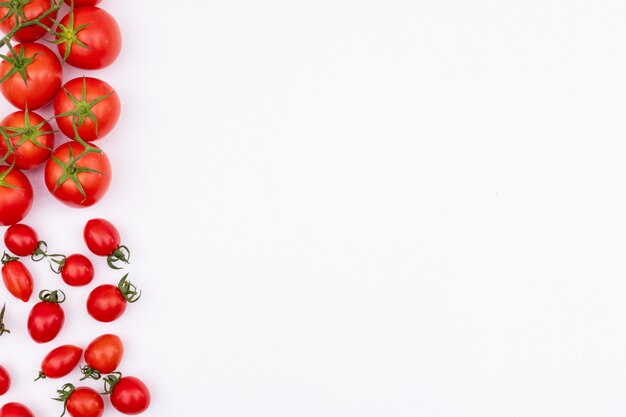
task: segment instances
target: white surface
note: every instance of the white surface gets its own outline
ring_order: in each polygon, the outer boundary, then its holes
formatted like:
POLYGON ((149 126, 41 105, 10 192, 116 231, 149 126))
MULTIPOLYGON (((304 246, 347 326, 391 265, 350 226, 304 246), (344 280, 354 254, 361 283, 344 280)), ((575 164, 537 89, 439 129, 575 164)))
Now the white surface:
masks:
MULTIPOLYGON (((144 298, 114 325, 98 325, 84 317, 81 306, 87 290, 72 291, 67 326, 59 342, 87 343, 95 335, 115 330, 128 346, 122 369, 148 381, 155 399, 147 416, 294 417, 398 416, 460 417, 623 416, 626 411, 626 304, 626 123, 625 2, 616 0, 466 1, 259 1, 185 2, 105 0, 103 5, 120 20, 126 44, 121 58, 112 69, 93 73, 117 87, 124 103, 123 118, 115 132, 101 143, 113 160, 115 177, 110 194, 98 207, 81 211, 62 208, 41 190, 29 220, 55 249, 84 252, 80 233, 86 219, 101 215, 117 223, 134 257, 130 275, 144 291, 144 298)), ((56 415, 55 405, 48 399, 60 383, 45 381, 33 387, 29 380, 48 347, 33 346, 20 332, 27 309, 11 301, 8 323, 16 333, 1 340, 0 361, 16 369, 24 361, 28 373, 18 375, 9 400, 24 399, 42 416, 56 415)), ((99 262, 97 283, 119 279, 99 262)), ((41 267, 37 286, 55 286, 57 281, 41 267)))

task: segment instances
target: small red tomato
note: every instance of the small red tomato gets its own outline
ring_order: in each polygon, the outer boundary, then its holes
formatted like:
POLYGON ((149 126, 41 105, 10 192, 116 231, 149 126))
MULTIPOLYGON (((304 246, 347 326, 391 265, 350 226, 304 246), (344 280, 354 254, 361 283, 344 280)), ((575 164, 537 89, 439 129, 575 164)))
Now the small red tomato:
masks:
POLYGON ((117 262, 129 263, 130 251, 126 246, 120 244, 121 242, 120 234, 113 224, 106 220, 97 218, 89 220, 86 224, 84 230, 84 239, 86 244, 91 252, 99 256, 107 256, 107 262, 110 267, 114 269, 122 269, 116 266, 117 262))
POLYGON ((68 81, 57 94, 54 101, 54 109, 58 127, 69 139, 75 139, 76 135, 74 128, 75 123, 78 136, 85 141, 91 141, 99 139, 107 135, 115 126, 120 117, 121 105, 119 97, 113 88, 104 81, 89 77, 81 77, 68 81))
MULTIPOLYGON (((57 10, 50 9, 53 4, 51 0, 19 0, 17 1, 11 1, 3 2, 6 6, 0 7, 0 16, 2 16, 0 23, 0 28, 6 35, 15 28, 16 18, 22 23, 26 20, 33 20, 42 17, 41 22, 44 26, 51 27, 53 26, 53 19, 56 19, 57 14, 57 10)), ((45 27, 38 25, 31 25, 18 30, 12 38, 19 42, 32 42, 44 36, 47 32, 45 27)))
POLYGON ((56 291, 52 291, 42 290, 39 295, 41 301, 34 306, 31 311, 28 318, 28 330, 31 337, 36 343, 46 343, 51 341, 58 335, 64 324, 65 315, 63 310, 60 305, 65 299, 64 293, 60 290, 56 291), (58 292, 62 293, 64 298, 59 298, 58 292))
POLYGON ((107 12, 97 7, 85 6, 72 10, 61 20, 57 30, 57 43, 58 51, 67 63, 73 66, 84 69, 98 69, 106 67, 113 63, 119 55, 122 41, 120 29, 115 19, 107 12))
POLYGON ((0 410, 0 417, 34 417, 34 415, 30 409, 22 404, 14 402, 12 403, 8 403, 3 406, 0 410))
MULTIPOLYGON (((102 1, 100 0, 75 0, 73 1, 75 9, 76 8, 86 6, 94 6, 100 3, 102 1)), ((72 0, 65 0, 66 5, 72 5, 72 0)))
POLYGON ((93 265, 89 259, 83 255, 79 254, 74 254, 69 256, 62 262, 61 271, 61 275, 64 282, 68 285, 76 287, 87 285, 94 279, 94 269, 93 265))
POLYGON ((148 409, 151 399, 150 393, 146 385, 140 379, 131 376, 123 377, 121 373, 115 373, 104 378, 105 386, 105 391, 110 394, 111 405, 121 413, 133 415, 141 413, 148 409))
POLYGON ((54 97, 61 87, 62 81, 62 69, 60 61, 54 53, 44 45, 36 43, 26 43, 15 46, 15 56, 10 52, 0 65, 0 80, 4 80, 0 85, 0 91, 9 102, 17 108, 35 110, 49 103, 54 97))
POLYGON ((10 388, 11 384, 11 380, 10 376, 8 372, 4 367, 0 365, 0 396, 1 396, 7 393, 10 388))
POLYGON ((32 294, 34 286, 32 275, 22 262, 17 258, 9 256, 5 253, 2 259, 2 273, 3 281, 8 291, 15 297, 25 302, 28 302, 32 294))
POLYGON ((72 345, 64 345, 54 349, 47 354, 43 360, 41 366, 41 370, 37 379, 35 380, 48 378, 55 379, 61 378, 69 374, 78 364, 83 352, 82 348, 72 345))
POLYGON ((99 417, 103 414, 104 406, 104 402, 100 394, 92 388, 84 387, 75 388, 72 384, 66 384, 58 391, 59 395, 58 401, 64 402, 65 409, 69 413, 71 417, 99 417))
POLYGON ((22 172, 17 169, 5 166, 0 167, 0 225, 7 226, 20 222, 30 211, 33 201, 33 190, 29 180, 22 172))
POLYGON ((88 346, 85 351, 85 359, 86 365, 80 369, 84 375, 81 381, 88 378, 99 379, 102 374, 112 373, 117 370, 124 353, 124 347, 122 341, 118 336, 110 334, 105 334, 93 340, 88 346))
POLYGON ((39 246, 39 239, 35 230, 31 227, 25 224, 15 224, 11 226, 5 231, 4 238, 5 245, 9 251, 18 256, 29 256, 36 251, 39 246))
POLYGON ((22 110, 13 113, 4 118, 0 123, 9 139, 0 140, 0 155, 7 155, 6 160, 7 164, 12 164, 19 169, 26 170, 37 167, 47 161, 52 153, 54 145, 54 131, 48 122, 36 113, 29 111, 22 110), (10 151, 7 145, 6 140, 10 142, 12 148, 10 151))
POLYGON ((87 309, 89 314, 95 319, 101 322, 112 322, 121 316, 126 310, 127 303, 133 303, 139 300, 141 293, 137 291, 137 288, 127 280, 128 273, 121 280, 117 287, 113 285, 107 284, 96 287, 90 294, 87 301, 87 309))

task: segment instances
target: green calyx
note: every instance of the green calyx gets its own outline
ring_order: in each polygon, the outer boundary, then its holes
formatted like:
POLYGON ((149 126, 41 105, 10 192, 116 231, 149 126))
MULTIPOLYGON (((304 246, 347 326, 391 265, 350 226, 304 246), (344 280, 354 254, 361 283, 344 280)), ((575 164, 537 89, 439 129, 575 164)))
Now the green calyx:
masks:
POLYGON ((10 64, 11 68, 4 77, 0 78, 0 83, 1 83, 13 76, 15 73, 19 74, 26 85, 28 85, 28 79, 26 69, 36 58, 39 53, 35 53, 32 57, 27 58, 25 55, 25 48, 21 48, 18 53, 7 43, 11 52, 11 56, 3 55, 0 54, 0 58, 10 64))
MULTIPOLYGON (((100 96, 92 100, 87 101, 87 94, 86 77, 83 77, 83 82, 80 100, 75 97, 64 88, 63 89, 67 96, 74 105, 74 109, 73 110, 56 115, 55 117, 64 117, 71 116, 73 125, 76 126, 82 126, 87 118, 93 121, 95 128, 96 136, 98 136, 98 122, 97 118, 93 112, 92 109, 95 105, 104 100, 113 94, 113 92, 100 96)), ((76 131, 75 131, 75 136, 79 137, 76 131)))
POLYGON ((86 365, 80 368, 81 372, 84 376, 79 380, 82 381, 88 379, 98 380, 102 378, 101 372, 87 365, 86 365))
POLYGON ((103 378, 104 384, 104 392, 100 393, 103 395, 110 395, 112 392, 114 388, 119 382, 123 375, 119 372, 115 372, 103 378))
POLYGON ((69 146, 69 158, 67 162, 60 161, 54 154, 50 157, 55 163, 63 169, 63 172, 57 181, 53 190, 53 193, 62 185, 67 181, 70 180, 74 183, 83 197, 83 202, 86 198, 86 194, 82 185, 77 176, 82 173, 96 173, 102 175, 106 175, 100 171, 86 167, 77 166, 77 162, 88 153, 100 153, 102 151, 85 143, 87 146, 83 152, 77 156, 74 156, 73 150, 71 146, 69 146))
POLYGON ((31 124, 28 108, 26 108, 24 115, 24 126, 22 127, 0 126, 0 134, 4 140, 7 147, 7 153, 0 159, 0 163, 5 162, 7 158, 15 152, 22 145, 27 142, 32 142, 35 146, 52 151, 52 149, 42 144, 38 139, 38 137, 54 133, 54 131, 46 130, 43 129, 47 122, 43 120, 41 123, 34 125, 31 124), (10 138, 19 136, 20 138, 15 145, 12 144, 10 138))
POLYGON ((64 407, 63 412, 60 417, 64 416, 67 410, 67 402, 70 397, 74 392, 76 389, 74 385, 69 383, 64 385, 63 385, 61 389, 56 392, 60 395, 56 398, 51 398, 56 401, 62 402, 64 403, 64 407))
POLYGON ((116 248, 114 252, 110 254, 107 258, 107 263, 110 268, 118 270, 123 268, 116 265, 119 261, 120 262, 127 264, 129 263, 130 255, 130 250, 125 245, 121 245, 116 248))
POLYGON ((118 288, 125 299, 128 303, 135 303, 140 299, 141 295, 141 291, 137 289, 137 287, 127 280, 128 274, 125 274, 122 278, 118 284, 118 288))
POLYGON ((65 44, 65 52, 63 58, 64 62, 68 58, 72 47, 75 44, 83 48, 88 48, 88 46, 81 41, 78 37, 79 32, 89 25, 89 23, 75 27, 74 8, 72 7, 69 14, 69 21, 67 26, 63 25, 59 22, 55 21, 57 25, 57 32, 55 33, 57 40, 53 42, 56 44, 65 44))
POLYGON ((42 290, 39 294, 40 300, 44 302, 58 304, 63 303, 66 299, 65 293, 61 290, 50 291, 48 290, 42 290), (61 297, 59 296, 59 292, 63 296, 61 297))
POLYGON ((9 19, 15 19, 15 26, 21 25, 19 24, 28 20, 24 12, 23 8, 33 0, 11 0, 9 1, 4 1, 0 2, 0 7, 4 7, 8 9, 6 13, 0 20, 1 23, 9 19))
POLYGON ((11 331, 5 327, 4 320, 5 313, 6 309, 6 304, 3 304, 3 308, 0 311, 0 336, 1 336, 6 333, 10 335, 11 331))
POLYGON ((31 259, 36 262, 49 258, 49 262, 51 270, 56 274, 60 274, 62 269, 65 264, 66 260, 66 256, 62 254, 50 254, 47 252, 48 248, 46 241, 39 241, 36 249, 31 255, 31 259))
POLYGON ((6 178, 14 168, 14 162, 10 167, 0 174, 0 186, 3 187, 14 189, 18 189, 23 190, 23 188, 16 186, 11 184, 6 181, 6 178))
POLYGON ((0 261, 3 264, 1 265, 6 265, 7 263, 19 260, 19 257, 13 257, 11 256, 6 252, 5 251, 0 261))
POLYGON ((41 379, 46 379, 47 377, 47 376, 43 371, 39 371, 38 376, 34 381, 36 382, 37 381, 41 379))

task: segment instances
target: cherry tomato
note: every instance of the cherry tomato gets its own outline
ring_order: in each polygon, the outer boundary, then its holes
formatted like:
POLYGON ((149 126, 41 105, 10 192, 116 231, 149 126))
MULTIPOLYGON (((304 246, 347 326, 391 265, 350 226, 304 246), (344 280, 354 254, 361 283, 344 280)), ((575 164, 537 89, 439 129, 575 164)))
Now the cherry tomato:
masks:
POLYGON ((70 139, 75 139, 73 120, 77 126, 78 137, 86 141, 92 141, 106 136, 114 127, 119 119, 121 106, 119 97, 113 88, 105 82, 95 78, 83 77, 68 81, 57 94, 54 101, 54 109, 58 127, 70 139))
POLYGON ((81 369, 85 377, 81 379, 91 378, 98 379, 101 374, 107 374, 116 371, 122 359, 124 352, 124 347, 121 340, 118 336, 110 334, 105 334, 93 340, 88 346, 85 351, 85 361, 87 365, 81 369))
POLYGON ((125 311, 128 303, 135 303, 141 296, 136 287, 127 280, 127 274, 121 280, 117 287, 113 285, 107 284, 96 287, 89 295, 87 301, 87 309, 89 314, 95 319, 101 322, 111 322, 119 318, 125 311))
POLYGON ((0 396, 1 396, 7 393, 10 388, 11 384, 11 380, 10 376, 8 372, 4 367, 0 365, 0 396))
POLYGON ((93 265, 89 259, 83 255, 79 254, 74 254, 69 256, 65 259, 61 268, 61 275, 64 282, 71 286, 77 287, 89 284, 94 279, 94 269, 93 265))
POLYGON ((87 6, 75 9, 62 18, 58 28, 57 35, 58 51, 68 64, 82 69, 98 69, 106 67, 113 63, 120 54, 122 41, 120 29, 115 19, 107 12, 97 7, 87 6))
POLYGON ((115 265, 118 262, 128 263, 130 255, 129 249, 125 246, 120 244, 121 242, 120 234, 113 224, 106 220, 97 218, 89 220, 86 224, 84 230, 84 239, 86 244, 91 252, 99 256, 107 256, 107 262, 110 267, 114 269, 121 269, 115 265))
POLYGON ((11 226, 5 231, 4 238, 4 243, 9 251, 18 256, 29 256, 34 252, 35 252, 39 245, 39 239, 36 231, 28 225, 19 223, 11 226))
POLYGON ((0 140, 0 156, 8 155, 5 160, 9 164, 13 164, 17 168, 24 170, 30 169, 39 166, 48 160, 52 152, 54 145, 54 133, 52 128, 49 123, 36 113, 22 110, 13 113, 4 118, 0 123, 4 130, 13 149, 9 150, 5 140, 0 140))
POLYGON ((105 377, 105 389, 110 395, 111 405, 121 413, 133 415, 141 413, 148 409, 151 399, 150 393, 146 385, 140 379, 131 376, 125 377, 118 373, 105 377))
MULTIPOLYGON (((19 0, 15 1, 7 1, 2 3, 9 5, 0 7, 0 16, 5 19, 0 22, 0 30, 6 34, 15 28, 16 16, 21 24, 26 20, 34 20, 45 14, 47 15, 40 20, 42 24, 48 27, 53 27, 53 19, 56 19, 57 11, 54 10, 49 13, 53 4, 53 0, 19 0)), ((18 30, 12 38, 20 42, 32 42, 44 36, 47 32, 44 27, 37 25, 31 25, 18 30)))
MULTIPOLYGON (((86 6, 94 6, 100 3, 103 0, 74 0, 74 7, 76 8, 86 6)), ((65 0, 66 4, 70 5, 72 4, 72 0, 65 0)))
POLYGON ((33 200, 33 190, 29 180, 22 172, 17 169, 5 166, 0 166, 0 225, 7 226, 20 222, 29 212, 32 206, 33 200))
POLYGON ((103 414, 104 406, 104 402, 100 394, 92 388, 84 387, 75 388, 72 384, 65 384, 60 391, 58 389, 59 396, 58 400, 64 402, 65 408, 71 417, 99 417, 103 414))
POLYGON ((46 343, 51 341, 58 335, 64 324, 65 317, 63 309, 60 305, 66 298, 59 298, 58 293, 61 291, 47 291, 45 290, 40 292, 39 296, 41 301, 34 306, 31 311, 28 318, 28 330, 31 337, 36 343, 46 343))
POLYGON ((37 379, 43 379, 47 378, 56 379, 66 376, 78 365, 83 352, 82 348, 72 345, 64 345, 56 348, 49 352, 42 361, 41 370, 37 379))
POLYGON ((27 407, 19 403, 14 402, 12 403, 8 403, 0 408, 0 417, 35 417, 31 410, 27 407))
POLYGON ((4 80, 0 85, 0 91, 11 104, 21 109, 35 110, 49 103, 54 97, 61 87, 62 81, 62 69, 60 61, 54 53, 44 45, 36 43, 22 43, 14 47, 16 56, 9 52, 8 57, 0 63, 0 80, 4 80))
POLYGON ((109 187, 111 180, 111 166, 107 155, 92 144, 91 147, 101 153, 91 152, 84 154, 85 146, 77 142, 72 141, 59 146, 53 153, 45 168, 45 180, 48 190, 59 200, 67 205, 74 207, 88 207, 98 202, 105 194, 109 187))
POLYGON ((10 257, 6 253, 2 260, 2 273, 3 281, 8 291, 15 297, 25 302, 28 302, 32 294, 34 286, 32 275, 30 273, 23 263, 16 258, 10 257))

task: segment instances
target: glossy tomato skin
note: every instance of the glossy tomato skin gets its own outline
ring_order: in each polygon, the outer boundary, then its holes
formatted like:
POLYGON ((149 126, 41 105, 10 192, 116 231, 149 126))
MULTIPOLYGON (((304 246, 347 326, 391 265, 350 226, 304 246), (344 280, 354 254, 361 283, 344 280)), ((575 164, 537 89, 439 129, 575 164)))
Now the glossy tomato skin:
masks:
MULTIPOLYGON (((17 54, 24 48, 25 58, 35 58, 26 68, 27 82, 26 84, 19 73, 15 73, 0 84, 0 91, 7 100, 17 108, 35 110, 49 103, 55 96, 61 87, 62 81, 62 68, 59 59, 48 47, 38 43, 22 43, 14 47, 17 54)), ((0 64, 0 77, 4 77, 10 70, 12 66, 9 62, 3 60, 0 64)), ((7 56, 12 57, 11 52, 7 56)))
POLYGON ((110 400, 115 409, 122 413, 132 415, 141 413, 148 409, 151 399, 150 393, 146 385, 136 377, 128 376, 120 379, 111 392, 110 400))
POLYGON ((2 366, 0 364, 0 396, 1 396, 7 393, 10 388, 11 384, 11 380, 10 375, 6 369, 2 366))
MULTIPOLYGON (((55 138, 52 127, 45 120, 45 119, 36 113, 29 111, 28 114, 31 127, 43 123, 43 125, 40 130, 43 134, 36 137, 41 146, 36 145, 33 141, 27 140, 18 147, 6 160, 9 165, 14 163, 16 168, 26 170, 37 167, 47 161, 52 153, 55 138)), ((4 118, 0 123, 1 126, 11 128, 23 128, 25 125, 25 117, 26 111, 22 110, 13 113, 4 118)), ((22 134, 8 138, 13 148, 17 145, 22 138, 22 134)), ((0 141, 0 155, 5 155, 9 150, 5 141, 0 141)), ((12 133, 10 129, 8 133, 12 133)))
POLYGON ((86 244, 91 252, 99 256, 108 256, 114 252, 121 244, 121 237, 116 227, 110 222, 104 219, 96 218, 98 219, 92 219, 87 222, 84 229, 84 239, 86 244))
MULTIPOLYGON (((44 14, 52 5, 52 0, 31 0, 22 9, 27 20, 33 20, 44 14)), ((42 37, 47 33, 45 28, 37 25, 32 25, 23 28, 16 32, 12 39, 21 42, 32 42, 42 37)), ((15 26, 15 14, 0 23, 0 30, 7 35, 15 26)), ((56 19, 57 13, 58 12, 54 11, 41 20, 41 23, 48 27, 52 27, 53 23, 52 19, 56 19)), ((7 7, 0 7, 0 17, 6 16, 10 9, 7 7)), ((20 18, 20 22, 23 22, 23 18, 20 18)))
MULTIPOLYGON (((97 7, 87 6, 74 9, 74 28, 84 25, 88 25, 77 33, 77 37, 86 47, 73 43, 66 61, 69 65, 84 69, 100 69, 108 66, 114 62, 120 54, 122 42, 121 31, 115 19, 107 12, 97 7)), ((59 43, 58 48, 61 57, 66 55, 66 43, 59 43)), ((61 21, 61 25, 69 27, 69 12, 61 21)))
POLYGON ((90 294, 87 301, 87 309, 89 314, 98 321, 103 322, 111 322, 122 316, 126 309, 127 305, 127 301, 117 286, 106 284, 96 287, 90 294))
MULTIPOLYGON (((99 172, 82 172, 77 174, 77 178, 82 185, 85 193, 85 197, 81 194, 79 189, 72 180, 67 180, 55 190, 58 179, 65 173, 64 168, 52 159, 48 160, 45 169, 45 182, 48 189, 58 200, 71 207, 86 207, 91 206, 101 200, 108 190, 112 177, 110 161, 104 152, 100 153, 89 153, 76 162, 76 167, 80 167, 92 169, 99 172)), ((53 156, 64 163, 68 163, 70 159, 70 148, 75 158, 86 148, 77 142, 71 141, 60 146, 53 152, 53 156)))
POLYGON ((0 417, 35 417, 30 409, 24 405, 19 403, 14 402, 12 403, 8 403, 0 408, 0 417))
POLYGON ((81 358, 83 351, 80 347, 72 345, 64 345, 54 349, 46 355, 41 364, 42 373, 46 378, 57 379, 67 376, 78 364, 81 358))
POLYGON ((124 347, 122 341, 118 336, 110 334, 105 334, 93 340, 88 346, 85 351, 85 361, 90 368, 100 371, 103 374, 108 374, 116 371, 123 357, 124 351, 124 347))
POLYGON ((38 248, 39 240, 37 233, 33 228, 25 224, 19 223, 11 226, 5 231, 4 240, 5 245, 10 252, 17 256, 30 256, 38 248))
MULTIPOLYGON (((0 225, 5 226, 9 226, 20 222, 30 211, 33 201, 33 190, 29 180, 22 172, 17 169, 13 168, 4 179, 11 187, 0 185, 0 225)), ((0 176, 11 168, 3 165, 0 169, 0 176)))
POLYGON ((90 283, 94 277, 94 269, 93 265, 89 259, 83 255, 79 254, 74 254, 67 257, 61 271, 61 275, 64 282, 68 285, 76 287, 84 286, 90 283))
MULTIPOLYGON (((99 139, 109 134, 118 122, 121 111, 121 105, 119 97, 113 88, 107 83, 99 79, 90 77, 81 77, 69 80, 57 94, 54 101, 54 110, 57 115, 76 110, 76 106, 68 96, 69 94, 80 102, 83 98, 83 87, 85 91, 84 99, 87 103, 107 95, 90 109, 97 121, 97 125, 91 118, 86 117, 82 123, 77 129, 80 138, 86 141, 91 141, 99 139)), ((57 124, 62 133, 70 139, 75 139, 75 134, 72 123, 73 116, 56 117, 57 124)))
POLYGON ((33 292, 34 285, 32 276, 29 271, 21 261, 17 260, 13 261, 9 261, 2 266, 2 275, 3 281, 8 291, 15 297, 24 302, 28 302, 33 292))
POLYGON ((28 318, 28 330, 31 337, 36 343, 46 343, 52 341, 60 332, 64 324, 65 316, 62 307, 57 303, 53 303, 41 301, 33 307, 28 318))
MULTIPOLYGON (((97 5, 102 1, 100 0, 74 0, 74 7, 93 6, 97 5)), ((72 4, 72 0, 65 0, 65 2, 68 6, 72 4)))
POLYGON ((100 394, 91 388, 87 387, 79 387, 70 395, 66 402, 67 410, 71 417, 98 417, 102 416, 104 408, 104 402, 100 394))

